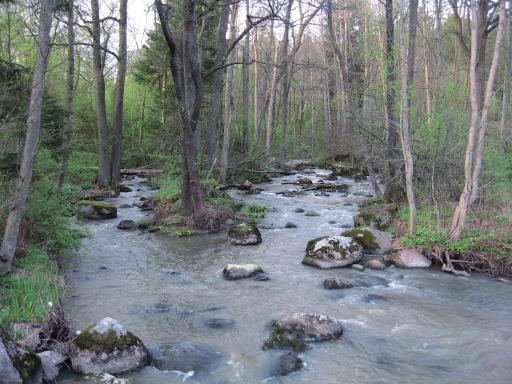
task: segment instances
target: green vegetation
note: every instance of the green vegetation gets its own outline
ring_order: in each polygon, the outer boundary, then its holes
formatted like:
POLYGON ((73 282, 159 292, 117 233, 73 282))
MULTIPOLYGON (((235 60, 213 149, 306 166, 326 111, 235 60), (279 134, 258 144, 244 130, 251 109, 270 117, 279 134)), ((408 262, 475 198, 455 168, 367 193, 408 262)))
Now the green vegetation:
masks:
POLYGON ((256 219, 265 217, 265 216, 267 212, 267 208, 263 206, 255 205, 245 205, 241 208, 240 212, 244 215, 249 219, 252 220, 256 220, 256 219))

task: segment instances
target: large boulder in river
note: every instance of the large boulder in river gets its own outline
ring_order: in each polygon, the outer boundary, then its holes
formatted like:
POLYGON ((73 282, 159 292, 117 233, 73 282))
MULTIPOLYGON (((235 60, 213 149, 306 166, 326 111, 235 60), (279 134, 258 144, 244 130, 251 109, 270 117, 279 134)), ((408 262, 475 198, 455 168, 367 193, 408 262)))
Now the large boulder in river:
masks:
POLYGON ((362 246, 349 237, 339 236, 334 236, 330 237, 322 237, 309 241, 306 248, 306 255, 301 263, 323 269, 344 267, 359 261, 363 256, 362 246))
POLYGON ((82 200, 78 202, 77 211, 79 215, 85 219, 93 219, 97 220, 106 219, 117 218, 117 209, 114 205, 104 202, 100 201, 86 200, 82 200))
POLYGON ((343 332, 342 325, 338 320, 332 317, 320 314, 310 313, 292 313, 273 323, 271 334, 265 343, 263 348, 271 348, 275 347, 282 348, 290 348, 297 352, 303 351, 307 348, 306 341, 322 341, 341 338, 343 332))
POLYGON ((141 340, 133 334, 125 329, 117 320, 108 317, 82 330, 80 334, 73 342, 70 354, 71 365, 74 371, 85 374, 102 372, 112 374, 120 373, 141 367, 147 364, 149 359, 148 352, 141 340))
POLYGON ((229 264, 224 268, 223 273, 225 279, 230 280, 235 280, 252 277, 256 275, 264 273, 261 267, 255 264, 229 264))
MULTIPOLYGON (((4 343, 0 339, 0 383, 22 384, 22 379, 20 375, 14 366, 10 356, 4 343)), ((9 346, 6 347, 13 347, 13 345, 9 346)))
POLYGON ((222 354, 208 345, 204 344, 189 342, 181 342, 176 344, 160 346, 151 351, 152 363, 157 369, 168 371, 175 371, 188 372, 192 371, 196 373, 209 371, 215 367, 222 357, 222 354))
POLYGON ((360 228, 355 228, 345 231, 341 234, 342 236, 351 237, 363 247, 364 251, 376 254, 383 254, 389 251, 392 247, 392 234, 387 232, 380 231, 374 228, 368 227, 358 227, 360 228))
POLYGON ((260 232, 256 225, 244 223, 239 225, 233 226, 228 232, 227 238, 230 244, 235 245, 241 245, 243 246, 260 244, 262 241, 262 237, 260 232))
POLYGON ((431 266, 431 261, 427 258, 419 251, 413 248, 406 248, 402 249, 398 249, 392 252, 387 258, 396 266, 402 268, 427 268, 431 266))

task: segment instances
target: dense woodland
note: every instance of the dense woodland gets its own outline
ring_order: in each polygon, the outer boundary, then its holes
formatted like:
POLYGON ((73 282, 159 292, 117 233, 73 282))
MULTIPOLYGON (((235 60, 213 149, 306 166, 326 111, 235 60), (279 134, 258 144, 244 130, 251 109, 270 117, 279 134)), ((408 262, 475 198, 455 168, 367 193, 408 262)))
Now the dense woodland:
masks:
MULTIPOLYGON (((256 181, 267 172, 286 169, 287 160, 301 158, 324 168, 341 161, 367 173, 379 198, 398 207, 395 231, 411 244, 439 253, 443 250, 468 255, 477 270, 502 274, 510 254, 512 216, 511 5, 508 0, 393 0, 369 1, 347 0, 157 1, 146 3, 147 32, 142 40, 134 27, 142 15, 131 15, 132 0, 1 0, 0 5, 0 196, 2 239, 0 258, 2 272, 30 268, 30 262, 42 265, 36 274, 54 270, 64 250, 79 243, 79 235, 66 224, 66 217, 73 215, 75 202, 84 190, 119 192, 121 168, 163 169, 164 175, 158 182, 160 198, 170 200, 193 227, 213 229, 218 209, 208 196, 213 185, 256 181)), ((24 276, 14 275, 2 289, 24 284, 24 276)))

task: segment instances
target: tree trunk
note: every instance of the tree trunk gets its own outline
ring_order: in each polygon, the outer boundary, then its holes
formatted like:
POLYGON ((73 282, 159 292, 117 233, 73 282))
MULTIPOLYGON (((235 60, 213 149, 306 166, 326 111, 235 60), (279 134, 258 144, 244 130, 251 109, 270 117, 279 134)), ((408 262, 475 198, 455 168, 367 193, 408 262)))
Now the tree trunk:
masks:
POLYGON ((502 99, 502 107, 499 132, 500 145, 502 150, 505 148, 507 142, 510 138, 510 127, 509 120, 511 83, 512 78, 511 73, 512 50, 510 38, 510 17, 507 13, 505 24, 504 32, 504 44, 503 48, 504 60, 504 74, 502 92, 503 92, 502 99))
MULTIPOLYGON (((221 98, 224 74, 224 69, 217 69, 213 74, 213 86, 208 109, 205 138, 206 146, 206 158, 207 166, 210 167, 214 159, 217 146, 217 134, 221 108, 221 98)), ((220 68, 225 60, 227 45, 226 35, 228 27, 230 6, 230 1, 224 1, 221 8, 217 33, 217 37, 216 52, 214 60, 214 68, 220 68)))
POLYGON ((71 149, 71 138, 73 127, 73 107, 74 85, 74 57, 75 41, 74 18, 74 0, 68 0, 67 21, 68 54, 68 67, 66 89, 66 119, 63 131, 63 149, 61 169, 59 174, 58 187, 60 188, 63 186, 68 166, 68 162, 71 149))
POLYGON ((13 258, 14 258, 21 221, 24 213, 32 176, 33 163, 35 159, 40 132, 41 124, 41 114, 44 95, 44 77, 50 51, 50 32, 54 7, 54 0, 45 0, 40 3, 40 11, 39 26, 36 50, 36 60, 33 74, 31 94, 28 114, 26 135, 21 165, 16 182, 12 207, 9 213, 6 224, 0 252, 0 270, 3 272, 10 272, 13 258))
MULTIPOLYGON (((224 104, 224 122, 223 139, 221 161, 219 175, 219 182, 222 184, 226 183, 228 166, 230 141, 230 128, 233 109, 233 71, 234 69, 232 65, 227 68, 226 80, 224 104)), ((229 40, 231 44, 234 40, 236 35, 236 24, 238 5, 233 3, 229 30, 230 28, 230 33, 229 40)), ((234 50, 230 56, 230 57, 234 57, 234 50)))
POLYGON ((409 210, 408 234, 413 235, 416 229, 416 207, 413 183, 414 163, 413 164, 412 146, 409 122, 409 113, 414 74, 415 44, 416 36, 418 0, 411 0, 409 3, 409 19, 406 23, 406 7, 403 3, 401 8, 402 22, 400 33, 401 73, 401 96, 400 105, 401 109, 400 128, 400 136, 405 166, 405 172, 406 192, 409 210), (406 43, 406 34, 408 40, 406 43))
MULTIPOLYGON (((248 32, 245 36, 245 43, 243 47, 242 83, 243 92, 242 101, 242 112, 243 116, 242 121, 242 129, 241 152, 243 154, 247 153, 249 138, 249 110, 250 106, 249 95, 249 63, 250 41, 250 35, 248 32)), ((251 0, 246 0, 246 15, 250 15, 249 1, 251 0)), ((246 28, 250 28, 250 22, 248 17, 246 17, 246 28)))
POLYGON ((125 81, 127 66, 127 0, 120 0, 119 5, 119 44, 117 68, 117 74, 114 93, 113 112, 112 137, 111 172, 111 186, 117 191, 119 187, 121 163, 123 117, 124 95, 125 81))
POLYGON ((101 30, 98 0, 91 0, 92 24, 93 65, 96 87, 96 105, 99 158, 99 165, 97 181, 99 187, 104 188, 110 186, 110 166, 108 146, 108 133, 106 112, 105 91, 104 64, 102 59, 101 38, 101 30))
POLYGON ((258 49, 258 31, 257 27, 254 27, 253 31, 253 53, 252 53, 255 63, 254 61, 253 92, 253 107, 254 135, 254 146, 258 145, 261 138, 260 123, 260 99, 259 76, 258 49))
POLYGON ((471 205, 471 198, 474 189, 479 186, 474 184, 476 175, 479 177, 479 173, 476 169, 481 166, 481 157, 483 153, 485 134, 495 78, 499 59, 499 47, 501 43, 505 20, 505 11, 504 0, 500 0, 500 16, 494 51, 485 94, 485 99, 482 112, 480 109, 480 90, 482 86, 477 84, 481 79, 478 72, 478 68, 480 56, 482 28, 486 28, 486 24, 481 21, 487 17, 486 9, 480 6, 479 1, 473 0, 471 7, 471 52, 470 63, 471 121, 468 137, 464 166, 465 183, 453 216, 449 236, 450 240, 455 241, 459 240, 464 231, 468 207, 471 205), (477 135, 478 137, 478 147, 475 155, 475 148, 477 145, 477 135), (477 164, 479 155, 480 165, 477 164))
POLYGON ((272 147, 272 141, 274 121, 276 98, 276 94, 278 79, 278 68, 277 63, 278 49, 278 45, 276 41, 275 46, 275 51, 273 63, 272 75, 269 94, 270 92, 268 111, 267 119, 266 142, 266 153, 270 154, 272 147))

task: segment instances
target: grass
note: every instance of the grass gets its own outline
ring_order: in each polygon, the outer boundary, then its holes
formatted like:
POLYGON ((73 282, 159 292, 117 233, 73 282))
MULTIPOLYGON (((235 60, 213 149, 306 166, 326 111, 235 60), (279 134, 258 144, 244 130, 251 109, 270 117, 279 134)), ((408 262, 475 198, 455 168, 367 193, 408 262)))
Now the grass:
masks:
POLYGON ((240 210, 241 213, 248 218, 252 220, 265 217, 265 216, 267 212, 267 208, 263 206, 255 205, 243 205, 240 210))
POLYGON ((45 321, 50 307, 49 303, 57 306, 64 289, 64 280, 55 261, 51 259, 45 251, 40 248, 30 247, 22 258, 17 259, 14 266, 16 273, 0 278, 0 327, 5 330, 10 324, 22 322, 37 323, 45 321))

